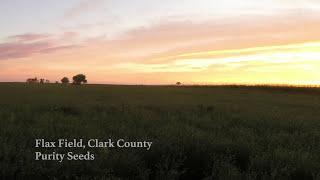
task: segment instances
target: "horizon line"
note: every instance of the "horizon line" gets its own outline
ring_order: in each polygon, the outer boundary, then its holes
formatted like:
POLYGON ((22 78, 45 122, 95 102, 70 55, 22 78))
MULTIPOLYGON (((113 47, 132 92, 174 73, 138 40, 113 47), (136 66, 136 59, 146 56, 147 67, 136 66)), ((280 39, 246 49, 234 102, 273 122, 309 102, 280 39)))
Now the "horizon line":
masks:
MULTIPOLYGON (((320 84, 297 84, 291 83, 293 84, 287 83, 181 83, 181 85, 177 85, 176 83, 166 83, 160 84, 162 83, 157 84, 139 83, 87 83, 83 85, 101 85, 120 86, 183 86, 187 87, 190 86, 237 86, 256 87, 260 86, 269 87, 303 87, 316 88, 320 88, 320 84)), ((0 81, 0 83, 24 83, 28 84, 27 82, 19 81, 0 81)), ((54 82, 50 82, 48 83, 43 83, 46 84, 63 84, 60 82, 58 83, 54 82)), ((71 84, 73 83, 69 83, 67 84, 71 84)))

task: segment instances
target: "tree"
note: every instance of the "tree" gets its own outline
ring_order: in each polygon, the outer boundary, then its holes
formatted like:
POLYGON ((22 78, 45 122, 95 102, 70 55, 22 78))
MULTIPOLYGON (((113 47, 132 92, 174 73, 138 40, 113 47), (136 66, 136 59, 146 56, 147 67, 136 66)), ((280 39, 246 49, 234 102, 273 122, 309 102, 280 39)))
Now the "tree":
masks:
POLYGON ((86 76, 82 74, 77 74, 79 75, 73 76, 73 84, 74 84, 78 85, 87 83, 86 76))
POLYGON ((177 82, 176 85, 179 86, 182 84, 181 82, 177 82))
POLYGON ((29 78, 25 81, 28 83, 39 83, 38 79, 37 78, 37 77, 33 78, 29 78))
POLYGON ((70 82, 68 78, 67 77, 63 77, 61 80, 62 83, 64 84, 68 84, 70 82))

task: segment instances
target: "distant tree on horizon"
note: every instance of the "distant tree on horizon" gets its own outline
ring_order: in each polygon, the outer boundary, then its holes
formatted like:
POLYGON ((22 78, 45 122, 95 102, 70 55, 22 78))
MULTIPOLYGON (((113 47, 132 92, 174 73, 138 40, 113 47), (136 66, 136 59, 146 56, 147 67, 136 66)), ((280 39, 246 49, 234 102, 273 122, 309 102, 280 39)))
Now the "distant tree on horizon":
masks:
POLYGON ((29 78, 25 81, 28 83, 38 83, 42 84, 46 83, 50 83, 51 82, 47 79, 42 78, 38 79, 37 77, 33 78, 29 78))
POLYGON ((38 81, 37 77, 33 78, 29 78, 25 81, 28 83, 39 83, 39 79, 38 81))
POLYGON ((70 82, 68 78, 66 77, 64 77, 61 79, 61 83, 64 84, 68 84, 70 82))
POLYGON ((181 82, 177 82, 176 85, 179 86, 182 84, 181 82))
POLYGON ((47 79, 41 78, 39 82, 40 84, 49 83, 51 82, 47 79))
POLYGON ((88 83, 87 82, 86 77, 84 74, 79 74, 74 76, 73 77, 73 84, 79 85, 84 84, 88 83))

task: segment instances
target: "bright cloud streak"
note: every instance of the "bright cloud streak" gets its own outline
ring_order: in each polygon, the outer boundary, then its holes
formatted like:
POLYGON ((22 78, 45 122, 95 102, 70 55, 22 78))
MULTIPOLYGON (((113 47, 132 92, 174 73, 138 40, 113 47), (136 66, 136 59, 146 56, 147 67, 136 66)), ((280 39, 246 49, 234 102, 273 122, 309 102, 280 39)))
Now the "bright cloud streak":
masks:
MULTIPOLYGON (((170 58, 175 60, 169 63, 161 64, 152 64, 130 63, 119 64, 116 68, 122 68, 128 71, 133 72, 142 72, 146 73, 163 72, 196 72, 201 71, 215 65, 223 65, 228 67, 242 68, 241 63, 246 62, 263 62, 271 64, 284 63, 301 63, 301 67, 305 61, 313 61, 316 63, 320 63, 320 43, 302 43, 304 44, 285 45, 281 46, 261 47, 241 49, 226 50, 201 52, 185 54, 178 55, 170 58), (218 55, 222 55, 227 56, 222 58, 214 58, 218 55), (249 55, 240 55, 245 53, 249 55), (235 65, 236 62, 239 65, 235 65)), ((271 67, 269 71, 273 71, 271 67)))

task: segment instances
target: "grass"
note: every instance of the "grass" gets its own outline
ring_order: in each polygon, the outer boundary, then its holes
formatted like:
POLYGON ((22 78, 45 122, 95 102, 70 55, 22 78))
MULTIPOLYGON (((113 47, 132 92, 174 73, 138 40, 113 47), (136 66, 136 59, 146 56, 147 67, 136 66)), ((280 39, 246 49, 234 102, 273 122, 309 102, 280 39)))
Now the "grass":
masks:
POLYGON ((320 88, 275 87, 261 86, 252 87, 242 86, 188 86, 184 87, 166 86, 121 86, 103 85, 67 86, 56 84, 48 84, 0 83, 0 177, 7 179, 13 178, 20 179, 36 178, 47 179, 123 179, 310 179, 320 179, 320 88), (139 149, 91 149, 96 155, 95 161, 65 161, 61 163, 49 161, 34 161, 34 138, 42 138, 54 140, 61 138, 98 138, 105 139, 110 137, 132 140, 140 139, 153 141, 150 151, 139 149))

